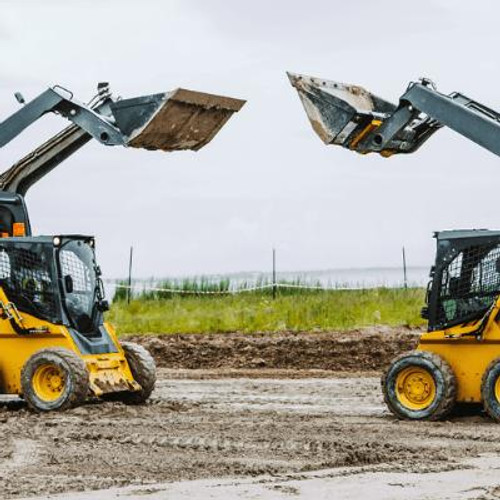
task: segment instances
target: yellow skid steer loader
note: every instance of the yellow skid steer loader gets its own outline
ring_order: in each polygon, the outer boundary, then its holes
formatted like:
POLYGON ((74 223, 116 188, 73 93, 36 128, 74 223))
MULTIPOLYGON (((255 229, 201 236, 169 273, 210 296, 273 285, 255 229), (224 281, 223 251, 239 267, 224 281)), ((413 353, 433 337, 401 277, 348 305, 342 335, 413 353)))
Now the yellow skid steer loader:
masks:
MULTIPOLYGON (((390 410, 400 419, 433 420, 448 416, 456 403, 482 403, 487 413, 495 420, 500 422, 500 231, 476 230, 455 230, 436 232, 437 248, 435 265, 431 269, 426 304, 421 315, 428 320, 428 331, 421 336, 417 350, 402 355, 394 359, 381 379, 384 398, 390 410)), ((313 128, 324 143, 341 146, 362 154, 377 153, 385 157, 414 152, 441 127, 447 126, 500 157, 500 113, 458 92, 447 95, 438 92, 432 82, 426 79, 410 84, 397 105, 384 100, 361 87, 302 75, 288 74, 290 81, 297 91, 313 128)))
POLYGON ((15 95, 23 107, 0 124, 0 149, 44 114, 52 112, 67 118, 72 124, 36 149, 0 176, 0 393, 20 395, 34 411, 63 410, 82 403, 89 395, 117 399, 132 404, 142 403, 149 397, 155 385, 156 371, 154 360, 146 350, 138 345, 119 341, 111 325, 103 320, 103 314, 108 308, 94 251, 95 243, 93 237, 78 235, 33 236, 23 195, 31 186, 93 138, 105 145, 117 145, 161 151, 197 150, 208 144, 235 111, 241 108, 245 101, 181 89, 170 92, 129 99, 114 99, 107 84, 99 84, 97 96, 88 104, 79 103, 70 92, 60 87, 50 88, 26 104, 21 94, 15 95))

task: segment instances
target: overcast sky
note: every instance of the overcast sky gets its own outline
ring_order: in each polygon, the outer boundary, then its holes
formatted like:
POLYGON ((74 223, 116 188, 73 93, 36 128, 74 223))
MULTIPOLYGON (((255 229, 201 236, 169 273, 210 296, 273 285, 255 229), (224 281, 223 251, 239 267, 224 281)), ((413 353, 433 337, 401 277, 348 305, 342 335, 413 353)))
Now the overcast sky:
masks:
MULTIPOLYGON (((284 71, 288 70, 361 85, 395 103, 409 81, 428 75, 443 92, 459 91, 499 110, 498 24, 500 5, 493 1, 421 0, 417 2, 360 0, 356 1, 316 0, 311 3, 288 0, 160 0, 41 1, 0 0, 0 121, 19 107, 12 94, 20 90, 28 100, 55 83, 70 88, 81 101, 91 98, 99 81, 109 81, 115 94, 130 97, 182 87, 247 99, 247 105, 230 120, 213 142, 199 152, 166 153, 110 148, 91 142, 28 192, 27 200, 35 233, 84 233, 97 235, 99 259, 107 277, 126 275, 129 245, 134 244, 137 274, 143 277, 269 269, 273 245, 277 248, 280 269, 297 270, 400 265, 401 246, 405 244, 410 265, 430 265, 434 251, 433 230, 469 227, 499 228, 500 165, 498 158, 449 130, 441 130, 415 155, 384 159, 374 155, 360 156, 340 148, 325 146, 313 132, 294 89, 289 84, 284 71)), ((43 120, 0 152, 2 167, 8 166, 67 123, 57 116, 43 120)))

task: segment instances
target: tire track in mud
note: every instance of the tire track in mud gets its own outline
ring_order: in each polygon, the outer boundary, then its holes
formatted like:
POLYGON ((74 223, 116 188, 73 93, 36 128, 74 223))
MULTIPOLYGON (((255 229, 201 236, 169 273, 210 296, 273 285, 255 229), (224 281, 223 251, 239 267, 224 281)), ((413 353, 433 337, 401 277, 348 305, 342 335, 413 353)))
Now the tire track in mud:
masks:
POLYGON ((40 451, 38 443, 34 440, 25 438, 21 438, 10 436, 5 436, 5 440, 1 443, 0 460, 0 470, 5 471, 11 470, 20 471, 25 467, 36 463, 39 457, 40 451))
POLYGON ((346 441, 308 440, 281 439, 262 442, 249 442, 240 440, 209 438, 201 436, 167 437, 159 437, 152 435, 145 436, 137 433, 125 437, 117 438, 113 435, 102 435, 98 437, 89 435, 71 435, 67 437, 73 441, 100 440, 105 440, 122 445, 163 447, 178 450, 190 449, 216 453, 221 451, 240 452, 247 452, 251 451, 258 452, 299 452, 312 453, 335 452, 344 452, 350 448, 352 443, 346 441))
POLYGON ((202 404, 213 410, 279 412, 287 411, 313 415, 326 413, 331 416, 382 416, 388 413, 379 390, 380 383, 378 378, 365 378, 361 388, 357 379, 300 379, 284 380, 260 379, 254 383, 241 383, 241 379, 231 380, 226 379, 214 380, 177 380, 172 384, 159 383, 157 393, 167 398, 174 398, 186 404, 202 404), (335 389, 335 385, 342 389, 342 395, 335 389))
POLYGON ((35 464, 38 460, 40 452, 38 443, 34 439, 18 438, 13 440, 13 449, 11 458, 7 464, 2 464, 2 468, 6 466, 9 468, 19 470, 26 466, 35 464))

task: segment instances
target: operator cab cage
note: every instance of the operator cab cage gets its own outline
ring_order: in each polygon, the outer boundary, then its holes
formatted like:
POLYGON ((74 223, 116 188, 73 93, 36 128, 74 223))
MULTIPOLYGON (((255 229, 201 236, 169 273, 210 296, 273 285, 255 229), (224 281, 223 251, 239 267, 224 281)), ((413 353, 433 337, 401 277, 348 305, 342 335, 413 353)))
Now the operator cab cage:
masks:
POLYGON ((21 314, 26 313, 46 321, 67 326, 86 336, 98 335, 103 320, 102 313, 105 309, 104 293, 99 269, 95 260, 94 241, 93 237, 78 235, 62 235, 58 236, 14 237, 0 239, 0 285, 9 302, 13 303, 21 314))
POLYGON ((431 280, 429 284, 427 295, 427 305, 422 312, 422 316, 428 320, 428 330, 433 331, 449 328, 453 326, 470 322, 480 319, 494 303, 500 292, 500 231, 482 230, 460 230, 436 232, 437 247, 436 260, 430 274, 431 280))

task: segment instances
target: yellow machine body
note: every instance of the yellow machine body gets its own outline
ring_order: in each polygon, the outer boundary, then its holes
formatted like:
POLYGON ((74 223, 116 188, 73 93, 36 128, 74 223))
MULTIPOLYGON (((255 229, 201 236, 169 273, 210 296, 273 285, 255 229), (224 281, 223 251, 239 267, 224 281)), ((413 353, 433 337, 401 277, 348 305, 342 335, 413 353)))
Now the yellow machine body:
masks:
POLYGON ((456 376, 458 392, 456 401, 464 403, 480 403, 482 399, 481 394, 481 388, 482 378, 488 365, 495 359, 500 358, 500 327, 496 319, 500 309, 500 298, 496 303, 494 308, 490 311, 482 334, 478 336, 474 335, 483 319, 478 320, 468 324, 456 326, 448 329, 425 333, 421 336, 418 349, 437 354, 447 361, 456 376))
MULTIPOLYGON (((28 359, 39 350, 49 348, 64 348, 74 352, 84 360, 89 374, 90 389, 95 396, 100 396, 107 393, 126 391, 137 391, 142 388, 134 379, 124 353, 118 341, 114 330, 110 324, 105 323, 105 327, 118 352, 101 354, 81 354, 67 327, 50 323, 25 313, 21 313, 23 327, 38 330, 38 332, 22 335, 16 333, 9 319, 4 315, 0 319, 0 392, 6 394, 17 394, 22 395, 21 374, 23 367, 28 359)), ((0 287, 0 301, 4 304, 8 303, 7 298, 0 287)))

